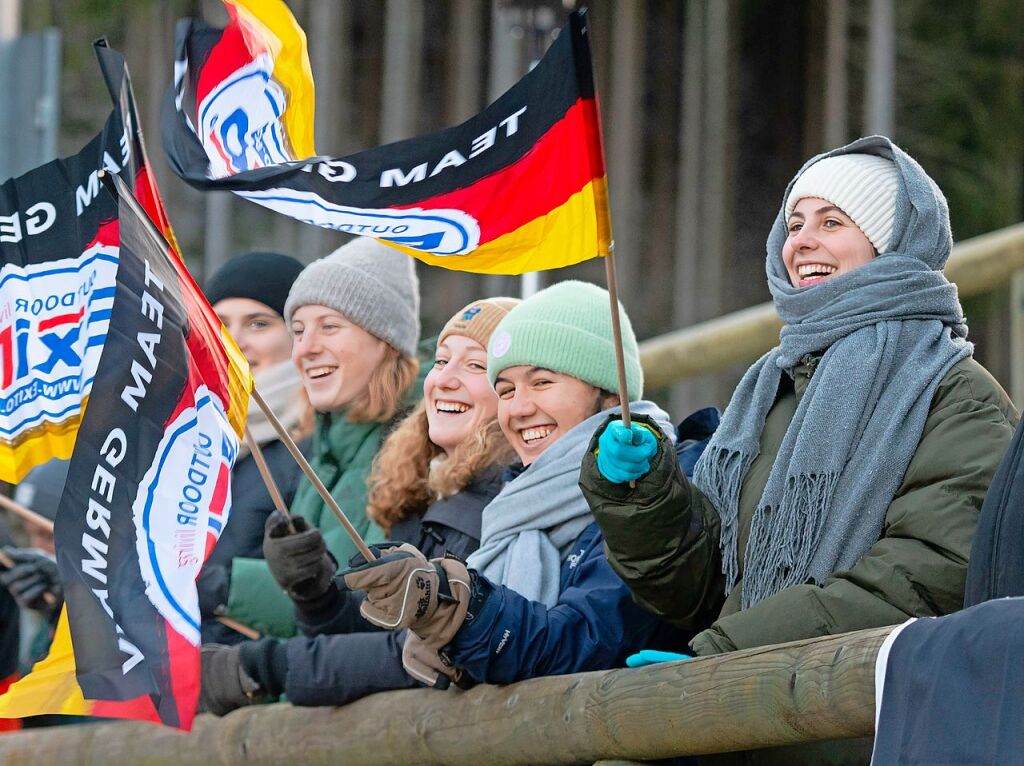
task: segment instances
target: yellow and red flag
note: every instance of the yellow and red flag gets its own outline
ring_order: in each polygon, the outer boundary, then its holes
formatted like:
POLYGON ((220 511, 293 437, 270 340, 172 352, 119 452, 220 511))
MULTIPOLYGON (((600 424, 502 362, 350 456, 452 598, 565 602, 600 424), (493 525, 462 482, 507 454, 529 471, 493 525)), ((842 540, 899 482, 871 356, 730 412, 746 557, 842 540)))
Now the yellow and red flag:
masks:
POLYGON ((586 14, 576 11, 539 64, 485 110, 457 127, 342 157, 315 156, 313 144, 313 85, 303 33, 281 0, 225 0, 231 23, 222 31, 189 20, 179 25, 175 82, 162 114, 164 146, 172 169, 197 188, 227 190, 304 222, 348 233, 376 237, 436 266, 472 272, 510 274, 562 267, 609 253, 610 235, 606 176, 586 14))

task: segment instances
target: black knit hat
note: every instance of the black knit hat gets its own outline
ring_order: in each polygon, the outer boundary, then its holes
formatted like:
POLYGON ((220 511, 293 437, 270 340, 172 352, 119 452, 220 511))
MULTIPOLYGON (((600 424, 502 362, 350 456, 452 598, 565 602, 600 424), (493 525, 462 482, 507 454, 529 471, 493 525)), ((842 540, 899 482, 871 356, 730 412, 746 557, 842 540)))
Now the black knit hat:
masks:
POLYGON ((233 257, 216 271, 206 283, 205 294, 211 305, 228 298, 248 298, 265 304, 283 317, 285 304, 292 285, 304 266, 293 257, 273 252, 251 252, 233 257))

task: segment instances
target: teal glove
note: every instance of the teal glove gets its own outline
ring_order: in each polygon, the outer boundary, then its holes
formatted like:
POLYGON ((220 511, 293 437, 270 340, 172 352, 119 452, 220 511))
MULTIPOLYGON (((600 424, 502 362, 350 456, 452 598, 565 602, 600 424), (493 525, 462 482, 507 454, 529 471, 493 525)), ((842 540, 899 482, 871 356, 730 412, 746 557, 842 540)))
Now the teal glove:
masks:
POLYGON ((693 659, 690 655, 646 649, 627 657, 626 662, 627 667, 634 668, 665 662, 679 661, 693 659))
POLYGON ((657 454, 658 444, 656 437, 647 427, 633 423, 628 430, 620 420, 612 420, 598 439, 597 467, 603 477, 613 483, 624 483, 637 480, 649 472, 651 467, 651 459, 657 454))

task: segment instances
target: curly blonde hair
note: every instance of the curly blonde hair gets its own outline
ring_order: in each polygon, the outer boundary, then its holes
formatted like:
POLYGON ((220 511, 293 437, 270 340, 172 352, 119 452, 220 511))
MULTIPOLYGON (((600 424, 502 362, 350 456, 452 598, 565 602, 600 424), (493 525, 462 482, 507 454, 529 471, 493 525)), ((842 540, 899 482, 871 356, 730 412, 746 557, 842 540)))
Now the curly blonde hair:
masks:
POLYGON ((370 492, 366 514, 388 533, 394 523, 412 516, 422 514, 434 499, 454 495, 468 486, 477 475, 489 466, 509 464, 515 456, 495 417, 455 449, 451 456, 445 456, 444 451, 430 440, 425 402, 421 401, 387 438, 376 456, 368 483, 370 492))

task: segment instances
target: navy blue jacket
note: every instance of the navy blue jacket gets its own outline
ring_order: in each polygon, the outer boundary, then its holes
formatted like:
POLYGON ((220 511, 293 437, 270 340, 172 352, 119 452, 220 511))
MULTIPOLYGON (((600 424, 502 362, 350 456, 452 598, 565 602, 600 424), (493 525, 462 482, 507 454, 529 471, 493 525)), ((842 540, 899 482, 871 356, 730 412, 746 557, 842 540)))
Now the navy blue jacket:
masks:
POLYGON ((1014 437, 995 474, 987 492, 981 509, 968 565, 965 595, 965 607, 970 607, 991 599, 1024 596, 1024 479, 1024 425, 1018 425, 1014 437))
POLYGON ((645 647, 678 651, 685 650, 687 638, 635 604, 627 587, 612 570, 604 554, 602 533, 595 522, 585 528, 561 566, 559 600, 552 608, 529 600, 506 587, 492 584, 480 575, 475 575, 472 616, 458 632, 448 651, 453 663, 479 682, 503 684, 540 676, 622 667, 627 656, 645 647))

